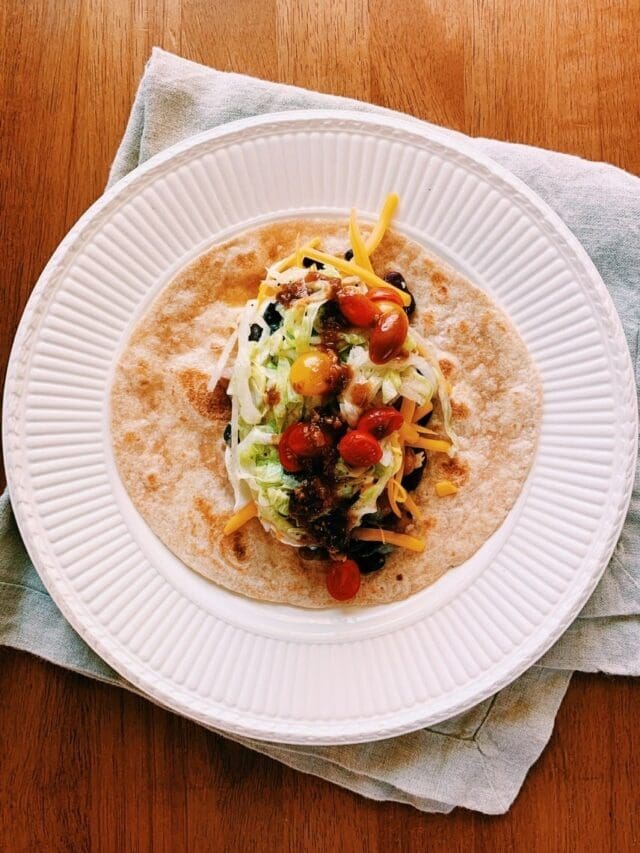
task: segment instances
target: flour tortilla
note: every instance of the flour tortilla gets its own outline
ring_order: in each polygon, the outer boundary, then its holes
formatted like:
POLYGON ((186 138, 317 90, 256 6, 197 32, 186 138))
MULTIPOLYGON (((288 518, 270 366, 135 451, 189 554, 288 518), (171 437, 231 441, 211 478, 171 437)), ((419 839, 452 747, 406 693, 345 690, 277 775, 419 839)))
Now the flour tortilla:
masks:
MULTIPOLYGON (((257 599, 315 608, 335 606, 325 587, 326 563, 302 559, 299 549, 280 544, 254 519, 234 534, 224 538, 222 530, 235 505, 224 463, 223 432, 230 415, 229 399, 221 385, 211 394, 206 389, 213 363, 233 331, 240 308, 255 295, 266 266, 291 252, 297 241, 320 235, 325 249, 338 255, 348 246, 345 221, 296 220, 268 225, 213 247, 182 271, 160 294, 135 329, 118 364, 113 385, 111 421, 114 450, 120 475, 135 505, 155 534, 188 566, 224 587, 257 599)), ((523 486, 536 449, 542 403, 540 378, 523 341, 502 311, 484 293, 424 248, 390 231, 372 257, 375 271, 401 270, 417 301, 413 325, 437 346, 443 371, 451 381, 454 425, 461 442, 457 459, 429 453, 428 467, 415 497, 425 516, 409 530, 426 538, 427 548, 421 555, 397 548, 381 571, 363 577, 360 592, 351 605, 378 604, 402 599, 433 583, 448 569, 469 559, 503 521, 523 486), (461 486, 456 496, 437 498, 433 483, 446 477, 461 486)))

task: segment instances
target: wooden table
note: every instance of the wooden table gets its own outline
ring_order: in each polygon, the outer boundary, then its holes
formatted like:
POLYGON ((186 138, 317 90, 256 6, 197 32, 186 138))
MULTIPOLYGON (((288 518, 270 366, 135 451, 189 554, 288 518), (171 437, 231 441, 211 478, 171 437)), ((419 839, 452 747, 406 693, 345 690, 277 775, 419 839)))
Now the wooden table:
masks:
MULTIPOLYGON (((145 61, 154 44, 217 67, 373 101, 473 134, 497 137, 563 150, 639 172, 640 54, 638 1, 530 0, 157 0, 1 0, 2 136, 0 142, 3 275, 0 348, 3 366, 24 304, 43 265, 63 235, 103 187, 145 61)), ((550 745, 530 775, 517 802, 506 817, 488 818, 462 811, 446 817, 423 815, 405 806, 372 803, 315 778, 306 777, 230 743, 122 691, 94 683, 19 653, 0 651, 0 849, 9 851, 54 850, 392 850, 631 850, 640 846, 640 686, 630 680, 577 676, 561 709, 550 745)))

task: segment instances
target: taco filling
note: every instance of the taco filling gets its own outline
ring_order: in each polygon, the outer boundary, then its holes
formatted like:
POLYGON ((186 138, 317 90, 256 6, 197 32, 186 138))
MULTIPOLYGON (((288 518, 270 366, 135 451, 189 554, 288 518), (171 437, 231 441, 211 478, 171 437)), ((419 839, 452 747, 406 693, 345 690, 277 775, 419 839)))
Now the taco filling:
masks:
MULTIPOLYGON (((400 270, 374 270, 370 257, 383 237, 398 198, 392 194, 386 201, 377 227, 365 243, 352 210, 349 228, 351 248, 340 258, 324 252, 315 238, 269 267, 254 299, 249 300, 240 314, 237 330, 215 368, 208 390, 213 391, 236 345, 237 349, 227 392, 231 399, 231 419, 225 430, 225 463, 238 508, 225 525, 224 534, 231 534, 256 515, 267 532, 286 545, 304 549, 307 556, 327 560, 327 587, 332 598, 351 599, 360 587, 360 575, 382 570, 388 553, 398 547, 421 553, 426 540, 412 533, 412 521, 422 518, 419 503, 412 498, 430 454, 456 455, 457 448, 448 383, 441 370, 435 349, 410 323, 416 304, 400 270)), ((440 497, 457 493, 457 486, 445 479, 434 484, 440 497)))

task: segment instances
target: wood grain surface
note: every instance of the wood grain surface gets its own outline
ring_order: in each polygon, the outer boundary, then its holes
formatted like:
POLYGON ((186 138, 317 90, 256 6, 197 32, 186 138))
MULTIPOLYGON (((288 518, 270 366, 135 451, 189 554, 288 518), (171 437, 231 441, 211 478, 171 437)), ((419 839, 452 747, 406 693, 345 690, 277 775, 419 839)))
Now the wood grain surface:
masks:
MULTIPOLYGON (((0 144, 0 233, 3 261, 0 307, 2 376, 18 320, 39 272, 66 231, 102 189, 146 59, 155 44, 213 66, 373 101, 473 134, 529 143, 608 161, 636 173, 640 172, 640 3, 636 0, 538 0, 146 0, 0 0, 1 125, 0 144)), ((322 781, 302 775, 227 742, 136 697, 55 668, 22 654, 0 650, 0 851, 358 850, 375 851, 640 850, 640 685, 629 680, 577 675, 562 708, 550 746, 529 775, 518 801, 505 817, 487 818, 459 810, 449 817, 424 815, 401 805, 372 803, 322 781)))

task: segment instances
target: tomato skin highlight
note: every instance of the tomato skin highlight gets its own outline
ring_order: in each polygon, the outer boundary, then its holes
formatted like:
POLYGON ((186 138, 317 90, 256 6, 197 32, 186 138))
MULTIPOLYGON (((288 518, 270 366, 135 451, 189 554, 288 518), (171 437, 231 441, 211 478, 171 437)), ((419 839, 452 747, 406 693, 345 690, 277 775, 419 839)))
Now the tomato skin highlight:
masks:
POLYGON ((348 431, 338 444, 338 450, 341 456, 346 463, 354 467, 370 466, 379 462, 382 457, 382 449, 376 438, 367 432, 358 429, 348 431))
POLYGON ((286 432, 287 436, 287 443, 292 452, 299 457, 312 457, 320 454, 324 448, 328 447, 331 443, 329 438, 319 425, 305 422, 298 422, 287 428, 286 432))
POLYGON ((371 361, 376 364, 384 364, 399 354, 405 341, 409 327, 407 315, 400 307, 399 309, 382 314, 378 319, 374 328, 371 333, 369 343, 369 356, 371 361))
POLYGON ((379 440, 390 435, 401 427, 404 421, 402 414, 396 409, 391 406, 381 406, 369 410, 363 413, 357 424, 357 429, 370 434, 379 440))
POLYGON ((368 299, 374 302, 388 302, 396 304, 403 308, 403 303, 401 297, 396 293, 390 289, 383 288, 379 287, 380 288, 374 288, 368 291, 367 296, 368 299))
POLYGON ((357 564, 354 560, 349 559, 342 561, 336 561, 331 563, 326 578, 326 583, 328 592, 335 600, 344 601, 351 599, 357 594, 361 584, 361 575, 357 564))
POLYGON ((303 396, 311 396, 327 394, 331 389, 333 382, 334 360, 330 354, 324 351, 316 349, 302 354, 292 364, 289 377, 291 385, 295 391, 303 396))
POLYGON ((292 473, 296 473, 302 471, 302 465, 299 458, 292 449, 289 443, 290 430, 297 425, 295 424, 286 429, 283 433, 278 444, 278 453, 281 464, 285 471, 292 473))
POLYGON ((379 314, 379 310, 367 296, 360 294, 345 295, 339 299, 340 310, 344 316, 353 326, 361 328, 367 328, 373 326, 379 314))

